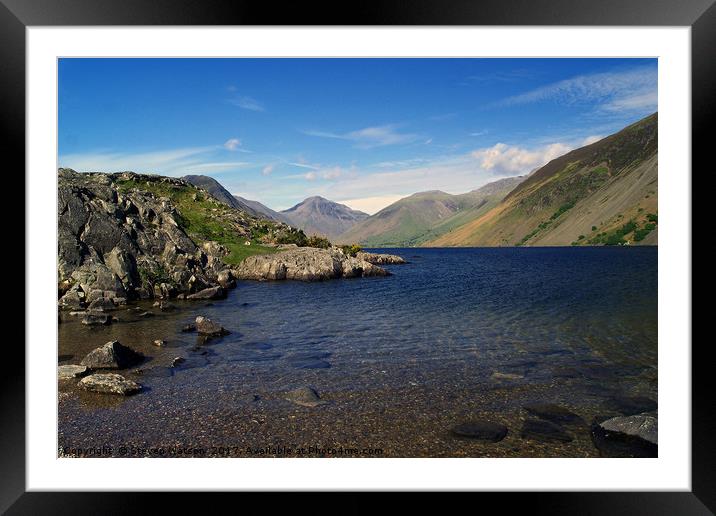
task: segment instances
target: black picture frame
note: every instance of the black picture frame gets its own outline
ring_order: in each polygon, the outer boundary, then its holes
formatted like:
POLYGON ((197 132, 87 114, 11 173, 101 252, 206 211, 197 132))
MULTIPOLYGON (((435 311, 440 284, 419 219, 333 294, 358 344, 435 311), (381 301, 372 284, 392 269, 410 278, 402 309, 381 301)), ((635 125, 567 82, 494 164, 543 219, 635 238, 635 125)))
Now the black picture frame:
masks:
MULTIPOLYGON (((707 166, 712 145, 709 129, 715 118, 716 68, 716 0, 455 0, 369 1, 350 3, 316 1, 287 3, 278 7, 270 2, 170 0, 0 0, 0 121, 5 163, 11 158, 19 191, 26 192, 19 171, 25 169, 25 29, 30 26, 163 25, 457 25, 691 26, 692 62, 692 168, 708 172, 714 165, 707 166)), ((551 493, 485 494, 481 496, 499 503, 501 512, 524 508, 535 514, 710 514, 716 511, 716 455, 713 437, 716 433, 712 396, 715 388, 707 340, 692 346, 692 492, 551 493)), ((151 511, 148 493, 132 495, 125 493, 25 493, 25 355, 18 343, 6 337, 4 344, 4 359, 13 366, 0 375, 0 444, 2 471, 0 478, 0 510, 9 514, 105 514, 151 511)), ((160 495, 164 511, 191 509, 194 504, 205 509, 206 503, 180 493, 160 495)), ((342 499, 341 512, 369 512, 374 503, 354 493, 342 499)), ((669 343, 687 348, 691 343, 669 343)), ((680 171, 687 180, 691 171, 680 171)), ((413 502, 424 503, 420 495, 413 502)))

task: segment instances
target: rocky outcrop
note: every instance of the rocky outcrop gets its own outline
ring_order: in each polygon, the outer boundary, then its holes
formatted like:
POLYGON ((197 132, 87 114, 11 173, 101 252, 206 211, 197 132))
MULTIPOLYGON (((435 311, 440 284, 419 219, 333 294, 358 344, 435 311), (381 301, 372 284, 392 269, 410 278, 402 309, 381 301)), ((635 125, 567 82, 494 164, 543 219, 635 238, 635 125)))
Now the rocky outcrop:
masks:
POLYGON ((141 189, 125 186, 150 183, 158 190, 170 191, 174 189, 196 188, 183 181, 166 177, 125 173, 114 174, 78 173, 68 169, 59 169, 58 177, 58 263, 60 306, 69 309, 78 309, 92 304, 106 310, 132 299, 186 297, 209 288, 220 286, 218 279, 221 272, 227 269, 222 259, 229 251, 215 242, 208 242, 200 247, 182 230, 182 216, 167 197, 162 197, 141 189))
POLYGON ((273 254, 252 256, 245 259, 234 272, 238 279, 249 280, 281 280, 320 281, 329 279, 376 276, 388 276, 389 272, 364 260, 346 255, 341 251, 335 248, 325 249, 303 247, 287 250, 273 254))
POLYGON ((381 254, 365 252, 361 251, 356 254, 357 259, 363 260, 375 265, 381 265, 404 264, 408 262, 401 257, 396 255, 386 254, 381 254))

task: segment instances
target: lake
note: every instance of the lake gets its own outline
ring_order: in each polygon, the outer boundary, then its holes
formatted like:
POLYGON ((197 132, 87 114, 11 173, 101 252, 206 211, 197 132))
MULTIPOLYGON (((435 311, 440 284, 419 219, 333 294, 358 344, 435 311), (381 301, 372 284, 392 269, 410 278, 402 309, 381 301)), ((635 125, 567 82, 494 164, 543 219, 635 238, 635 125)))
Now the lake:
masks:
POLYGON ((657 247, 572 247, 568 248, 522 248, 390 249, 410 263, 385 267, 393 273, 390 277, 337 280, 318 283, 284 282, 240 282, 224 301, 175 303, 177 310, 163 313, 149 303, 138 304, 155 315, 142 317, 132 307, 114 312, 120 321, 107 327, 86 328, 66 312, 59 327, 59 364, 78 363, 86 353, 112 339, 145 353, 147 361, 124 375, 144 385, 143 392, 128 398, 86 393, 67 380, 59 382, 59 444, 65 455, 89 455, 103 446, 114 456, 215 456, 552 457, 598 457, 589 434, 589 422, 595 417, 657 410, 657 247), (520 429, 529 415, 523 406, 537 402, 557 403, 580 415, 582 423, 565 428, 572 441, 562 442, 522 437, 520 429), (510 428, 507 437, 496 444, 455 437, 453 426, 479 418, 500 422, 510 428), (231 331, 230 335, 203 343, 193 334, 180 331, 198 315, 209 316, 231 331), (302 407, 284 399, 286 391, 305 385, 314 388, 325 403, 315 407, 302 407), (164 348, 151 345, 156 338, 168 341, 164 348), (185 361, 170 368, 176 356, 185 361))

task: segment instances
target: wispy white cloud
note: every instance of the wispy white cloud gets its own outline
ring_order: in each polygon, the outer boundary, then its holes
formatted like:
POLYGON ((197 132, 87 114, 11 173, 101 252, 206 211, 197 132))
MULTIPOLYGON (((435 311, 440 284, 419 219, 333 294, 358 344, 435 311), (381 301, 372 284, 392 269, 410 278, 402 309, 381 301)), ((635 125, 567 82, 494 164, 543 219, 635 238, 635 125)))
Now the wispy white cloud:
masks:
POLYGON ((275 168, 275 164, 268 164, 262 168, 261 174, 264 176, 268 176, 271 175, 275 168))
POLYGON ((288 164, 297 167, 301 168, 305 168, 315 170, 317 170, 319 167, 306 163, 298 162, 288 162, 288 164))
POLYGON ((189 165, 194 170, 228 170, 247 167, 252 166, 252 163, 246 162, 209 162, 205 163, 201 163, 189 165))
POLYGON ((473 75, 467 77, 459 84, 464 85, 490 83, 498 83, 513 82, 532 78, 535 76, 536 72, 532 70, 522 69, 514 69, 512 70, 505 70, 486 73, 473 75))
POLYGON ((262 103, 255 99, 249 96, 236 95, 228 100, 229 103, 242 109, 259 112, 265 111, 265 108, 262 103))
POLYGON ((242 144, 241 140, 237 138, 230 138, 225 142, 223 146, 228 150, 233 151, 237 150, 242 144))
POLYGON ((172 176, 184 175, 192 172, 205 170, 216 172, 249 167, 252 163, 237 161, 212 161, 221 146, 211 146, 181 148, 138 153, 125 153, 113 151, 99 151, 84 153, 67 154, 59 156, 59 165, 83 172, 97 171, 102 172, 109 172, 132 171, 142 173, 153 173, 172 176))
POLYGON ((476 159, 480 168, 487 171, 492 171, 503 175, 510 174, 519 175, 545 164, 551 160, 564 154, 575 147, 564 143, 555 143, 534 149, 529 150, 521 147, 508 145, 503 143, 498 143, 494 146, 474 151, 471 155, 476 159))
POLYGON ((355 167, 345 168, 338 166, 333 166, 331 167, 321 168, 309 167, 313 169, 307 173, 284 176, 284 178, 295 179, 304 179, 310 181, 314 181, 319 179, 328 180, 335 180, 352 175, 355 171, 355 167))
POLYGON ((106 172, 129 171, 151 173, 170 174, 185 167, 201 163, 205 160, 201 158, 216 147, 191 147, 140 153, 124 153, 109 151, 101 151, 61 155, 59 159, 60 166, 72 168, 78 171, 99 171, 106 172))
POLYGON ((488 132, 487 130, 480 130, 482 131, 478 131, 469 133, 470 136, 475 137, 483 136, 489 133, 488 132))
POLYGON ((421 138, 420 135, 409 133, 400 133, 396 124, 391 124, 387 125, 368 127, 344 133, 336 133, 316 130, 302 131, 307 135, 326 138, 330 138, 344 140, 353 142, 356 147, 361 148, 369 148, 381 146, 411 143, 421 138))
POLYGON ((605 72, 577 76, 544 86, 518 95, 512 96, 497 102, 495 106, 512 106, 536 102, 549 101, 569 105, 592 103, 600 104, 599 109, 610 111, 631 110, 657 110, 657 70, 654 66, 635 68, 628 70, 605 72))

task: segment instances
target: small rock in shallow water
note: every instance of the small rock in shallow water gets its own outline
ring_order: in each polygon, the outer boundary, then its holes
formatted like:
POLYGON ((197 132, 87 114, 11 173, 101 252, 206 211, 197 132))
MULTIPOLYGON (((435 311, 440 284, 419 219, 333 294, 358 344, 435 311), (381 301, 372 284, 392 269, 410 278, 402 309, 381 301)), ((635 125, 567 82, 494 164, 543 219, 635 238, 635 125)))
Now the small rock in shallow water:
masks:
POLYGON ((176 367, 180 364, 184 363, 185 362, 185 358, 181 357, 176 357, 172 360, 171 367, 176 367))
POLYGON ((104 374, 94 374, 86 377, 79 381, 79 385, 83 388, 89 391, 100 393, 124 395, 129 395, 141 391, 141 385, 129 380, 118 374, 110 373, 104 374))
POLYGON ((141 361, 144 357, 139 353, 123 345, 117 341, 111 341, 87 354, 80 364, 91 369, 120 369, 129 367, 141 361))
POLYGON ((504 373, 495 371, 490 377, 494 380, 517 380, 522 379, 525 377, 523 375, 510 373, 504 373))
POLYGON ((169 311, 173 310, 177 308, 177 306, 167 301, 155 301, 152 306, 155 308, 159 308, 159 310, 164 311, 169 311))
POLYGON ((111 299, 106 298, 102 297, 96 299, 89 304, 88 310, 103 311, 109 311, 114 310, 117 308, 111 299))
POLYGON ((198 332, 203 335, 212 336, 220 336, 229 334, 229 331, 224 328, 219 324, 206 317, 198 316, 195 321, 195 325, 198 332))
POLYGON ((219 286, 207 288, 189 295, 187 297, 188 300, 218 299, 222 299, 226 297, 226 292, 223 287, 219 286))
POLYGON ((182 327, 181 331, 185 333, 192 332, 196 331, 196 326, 193 324, 187 324, 182 327))
POLYGON ((582 418, 576 414, 561 406, 549 403, 535 403, 524 406, 525 410, 531 414, 543 419, 554 422, 563 423, 583 422, 582 418))
POLYGON ((165 341, 161 339, 157 339, 153 341, 153 345, 157 346, 158 347, 162 347, 166 346, 166 341, 165 341))
POLYGON ((593 443, 603 457, 658 457, 658 423, 657 418, 646 414, 623 416, 607 419, 601 422, 595 421, 592 426, 591 433, 593 443))
POLYGON ((331 367, 330 363, 324 359, 329 357, 331 354, 330 352, 314 351, 309 352, 300 352, 288 357, 287 360, 291 366, 300 369, 326 369, 331 367))
POLYGON ((460 424, 454 427, 451 431, 457 436, 493 442, 501 441, 508 434, 508 428, 501 424, 488 421, 473 421, 466 423, 460 424))
POLYGON ((309 407, 314 407, 325 403, 314 389, 310 387, 302 387, 286 392, 285 399, 299 405, 309 407))
POLYGON ((96 313, 92 314, 86 313, 81 321, 82 324, 90 326, 103 325, 107 325, 111 323, 111 318, 109 315, 96 313))
POLYGON ((88 369, 86 366, 78 365, 59 365, 58 368, 58 378, 63 379, 78 378, 83 376, 88 373, 88 369))
POLYGON ((524 422, 521 434, 521 438, 545 442, 569 442, 573 440, 572 436, 567 433, 563 428, 558 425, 551 422, 537 419, 529 419, 524 422))

